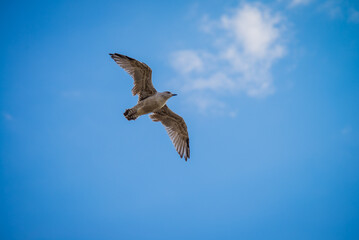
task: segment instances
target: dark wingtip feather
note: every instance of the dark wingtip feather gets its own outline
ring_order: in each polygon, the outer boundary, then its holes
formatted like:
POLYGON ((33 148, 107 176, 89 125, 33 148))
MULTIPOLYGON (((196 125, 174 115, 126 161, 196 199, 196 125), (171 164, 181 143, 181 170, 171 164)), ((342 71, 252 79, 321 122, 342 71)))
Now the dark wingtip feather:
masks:
POLYGON ((129 57, 126 55, 121 54, 117 53, 112 53, 114 54, 110 53, 109 55, 113 58, 115 56, 119 57, 126 58, 129 60, 132 60, 137 61, 133 58, 129 57))
POLYGON ((129 57, 125 55, 122 55, 125 57, 130 60, 134 60, 137 61, 133 58, 129 57))

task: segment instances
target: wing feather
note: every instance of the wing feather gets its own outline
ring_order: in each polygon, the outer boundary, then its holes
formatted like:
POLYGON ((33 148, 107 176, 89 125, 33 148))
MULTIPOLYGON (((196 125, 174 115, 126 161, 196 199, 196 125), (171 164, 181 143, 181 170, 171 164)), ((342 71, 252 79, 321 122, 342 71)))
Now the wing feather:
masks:
POLYGON ((185 158, 186 162, 190 155, 190 150, 188 133, 186 124, 182 117, 181 117, 172 111, 166 105, 149 116, 154 121, 160 121, 164 125, 169 136, 176 150, 180 156, 185 158))
POLYGON ((156 93, 156 89, 153 87, 152 80, 152 72, 151 68, 144 63, 124 55, 116 53, 110 54, 111 58, 130 75, 134 80, 134 86, 132 89, 132 95, 139 95, 139 101, 140 101, 156 93))

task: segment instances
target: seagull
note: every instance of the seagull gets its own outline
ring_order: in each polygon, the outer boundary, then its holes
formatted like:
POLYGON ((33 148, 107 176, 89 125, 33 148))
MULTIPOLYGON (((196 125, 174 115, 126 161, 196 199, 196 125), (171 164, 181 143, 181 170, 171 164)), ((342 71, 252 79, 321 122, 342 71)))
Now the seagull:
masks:
POLYGON ((139 96, 137 104, 132 108, 125 110, 124 115, 127 120, 136 120, 139 116, 152 113, 149 117, 155 122, 161 122, 164 126, 176 150, 182 159, 183 156, 186 162, 190 155, 189 138, 186 124, 182 117, 171 111, 166 104, 167 100, 176 95, 168 91, 162 92, 157 92, 152 83, 152 70, 144 63, 136 60, 127 56, 116 53, 110 54, 111 58, 133 78, 134 82, 134 86, 132 89, 133 96, 137 95, 139 96))

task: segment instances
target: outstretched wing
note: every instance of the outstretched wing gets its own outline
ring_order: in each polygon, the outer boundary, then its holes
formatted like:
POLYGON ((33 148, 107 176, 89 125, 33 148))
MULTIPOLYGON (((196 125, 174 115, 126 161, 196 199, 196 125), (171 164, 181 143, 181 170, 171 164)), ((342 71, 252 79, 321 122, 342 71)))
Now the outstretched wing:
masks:
POLYGON ((165 127, 167 132, 170 137, 172 142, 180 156, 185 158, 186 162, 188 157, 190 159, 190 154, 189 139, 186 124, 182 117, 181 117, 172 111, 165 105, 164 107, 150 115, 151 119, 156 122, 160 121, 165 127))
POLYGON ((134 86, 132 90, 132 94, 134 95, 138 94, 139 96, 138 102, 156 93, 156 89, 153 87, 152 80, 152 69, 145 64, 127 56, 116 53, 113 54, 110 54, 111 58, 121 67, 129 74, 131 75, 134 80, 134 86))

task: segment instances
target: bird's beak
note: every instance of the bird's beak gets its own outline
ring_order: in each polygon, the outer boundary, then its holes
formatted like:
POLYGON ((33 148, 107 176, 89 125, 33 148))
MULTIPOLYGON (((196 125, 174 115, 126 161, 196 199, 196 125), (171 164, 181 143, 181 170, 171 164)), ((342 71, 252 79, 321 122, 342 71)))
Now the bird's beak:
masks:
POLYGON ((172 94, 172 96, 177 96, 177 94, 172 94))

